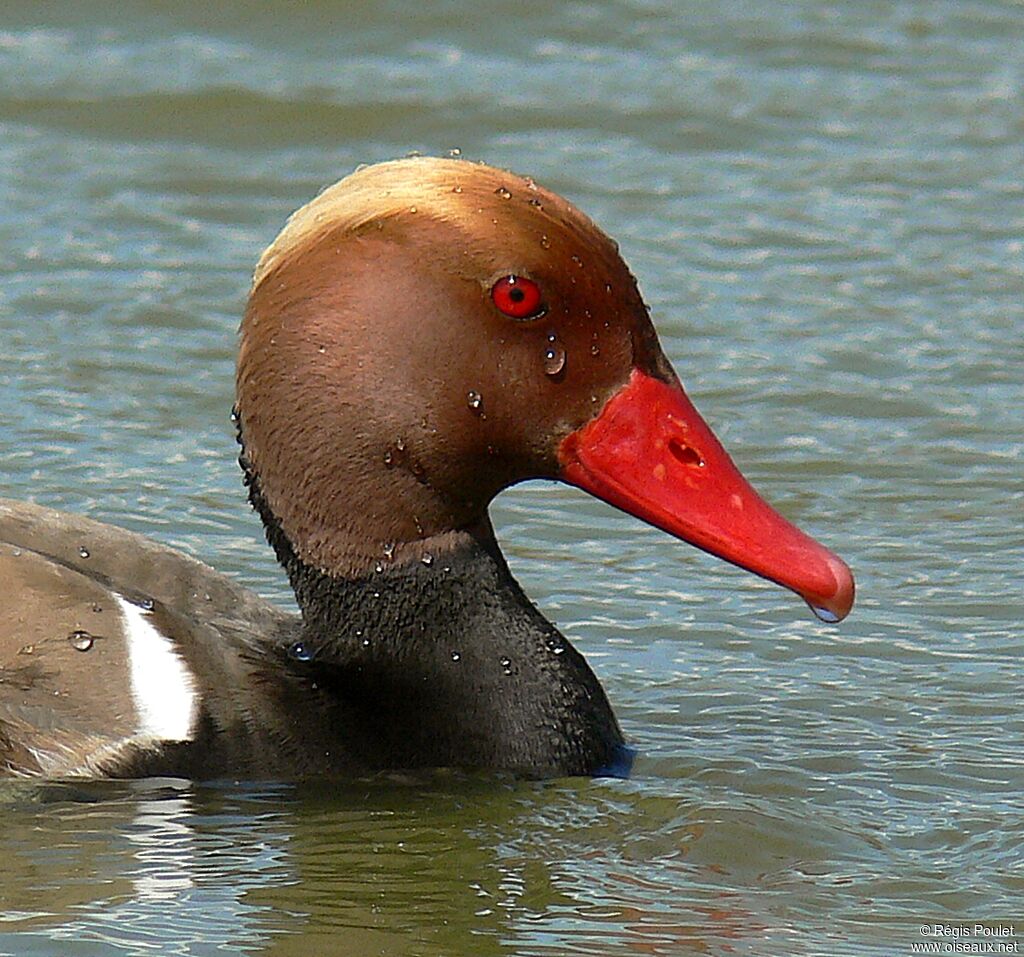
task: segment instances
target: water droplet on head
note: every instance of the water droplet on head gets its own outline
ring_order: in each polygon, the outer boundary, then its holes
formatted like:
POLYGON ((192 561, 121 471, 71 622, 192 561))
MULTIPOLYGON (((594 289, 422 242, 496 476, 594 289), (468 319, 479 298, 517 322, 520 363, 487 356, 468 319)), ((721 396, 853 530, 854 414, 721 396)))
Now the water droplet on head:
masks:
POLYGON ((500 186, 493 192, 497 195, 503 199, 507 200, 511 199, 512 193, 504 186, 500 186))
POLYGON ((67 636, 67 640, 75 650, 82 652, 87 652, 93 648, 95 641, 95 637, 87 631, 78 629, 72 632, 67 636))
POLYGON ((433 563, 434 559, 431 553, 427 553, 422 556, 421 560, 424 565, 430 567, 433 563))
POLYGON ((819 607, 813 605, 809 605, 812 611, 819 620, 826 623, 836 623, 840 621, 840 618, 833 612, 827 609, 819 607))
POLYGON ((387 468, 393 468, 394 464, 394 456, 393 452, 389 449, 384 453, 383 460, 384 463, 387 468))
POLYGON ((451 654, 451 659, 453 662, 457 662, 461 660, 461 654, 457 651, 453 651, 451 654))
POLYGON ((102 613, 102 606, 98 603, 92 603, 91 610, 95 613, 102 613))
POLYGON ((385 558, 390 561, 393 557, 396 546, 395 542, 387 542, 384 546, 383 550, 385 558))
POLYGON ((140 608, 146 611, 152 611, 155 606, 155 601, 151 598, 143 598, 138 604, 140 608))
POLYGON ((543 354, 543 360, 544 372, 549 376, 555 376, 562 372, 566 363, 566 353, 564 348, 558 343, 556 338, 553 335, 548 337, 549 343, 543 354))
POLYGON ((540 238, 540 245, 545 249, 549 249, 551 245, 550 239, 546 234, 542 234, 540 238))
POLYGON ((377 561, 374 569, 377 574, 383 573, 384 567, 383 562, 377 561))
POLYGON ((363 637, 361 643, 362 647, 367 648, 370 646, 371 642, 368 637, 363 637))
POLYGON ((600 349, 599 345, 595 342, 596 343, 592 343, 590 349, 591 355, 595 356, 595 357, 600 355, 600 349))
POLYGON ((538 208, 543 208, 541 200, 535 197, 531 197, 528 201, 530 205, 534 206, 538 208))
POLYGON ((478 392, 474 390, 470 390, 467 394, 467 404, 470 409, 476 412, 481 411, 483 402, 482 395, 478 392))
POLYGON ((86 559, 90 557, 90 553, 88 549, 83 545, 78 546, 78 553, 81 558, 86 559))
POLYGON ((463 192, 463 188, 459 185, 457 185, 453 187, 452 192, 458 194, 463 192))
POLYGON ((323 354, 327 353, 326 352, 326 348, 323 344, 318 347, 318 353, 323 354))
POLYGON ((511 675, 512 671, 511 667, 512 663, 511 659, 508 657, 503 657, 500 659, 500 663, 503 669, 505 675, 511 675))
POLYGON ((296 641, 289 646, 287 650, 288 656, 294 660, 305 662, 312 660, 313 656, 312 650, 302 641, 296 641))
POLYGON ((583 268, 583 262, 581 258, 576 254, 572 254, 571 259, 578 267, 583 268))

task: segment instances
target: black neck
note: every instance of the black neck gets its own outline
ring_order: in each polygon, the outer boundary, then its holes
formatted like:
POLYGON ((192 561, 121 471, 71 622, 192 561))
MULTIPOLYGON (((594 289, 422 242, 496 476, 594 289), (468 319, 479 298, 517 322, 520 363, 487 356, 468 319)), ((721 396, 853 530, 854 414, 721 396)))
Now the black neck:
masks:
POLYGON ((622 771, 624 754, 621 732, 601 686, 584 659, 527 598, 513 578, 486 522, 433 552, 426 542, 422 559, 391 565, 384 555, 378 569, 357 580, 332 576, 307 565, 299 559, 262 495, 243 451, 241 458, 252 503, 262 516, 268 539, 290 579, 303 619, 299 636, 280 651, 285 667, 309 692, 290 696, 296 722, 309 723, 311 741, 337 740, 330 763, 376 769, 450 766, 507 770, 529 775, 550 776, 622 771))
POLYGON ((604 692, 583 658, 525 597, 499 556, 469 536, 460 546, 431 559, 386 569, 360 580, 335 579, 303 566, 288 569, 304 616, 300 641, 287 649, 291 668, 330 693, 341 733, 360 750, 359 763, 384 768, 447 766, 501 769, 536 775, 592 774, 616 763, 622 737, 604 692))

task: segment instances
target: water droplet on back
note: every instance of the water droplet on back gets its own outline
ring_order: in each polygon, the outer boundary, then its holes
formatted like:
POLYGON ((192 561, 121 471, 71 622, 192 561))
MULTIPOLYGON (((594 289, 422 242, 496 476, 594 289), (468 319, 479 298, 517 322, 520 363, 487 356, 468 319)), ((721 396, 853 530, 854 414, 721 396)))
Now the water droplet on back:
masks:
POLYGON ((475 390, 470 390, 467 394, 467 404, 470 409, 476 412, 481 410, 483 402, 482 395, 475 390))
POLYGON ((456 158, 461 156, 462 152, 461 148, 454 147, 448 150, 448 156, 452 158, 456 158))
POLYGON ((433 563, 434 559, 432 554, 427 553, 422 556, 421 560, 424 565, 430 567, 433 563))
POLYGON ((297 641, 288 646, 287 655, 294 660, 305 662, 312 660, 313 656, 312 650, 303 642, 297 641))
POLYGON ((551 245, 550 239, 546 234, 542 234, 540 238, 540 245, 545 249, 549 249, 551 245))
POLYGON ((500 186, 493 192, 497 195, 503 199, 507 200, 511 199, 512 193, 504 186, 500 186))
POLYGON ((90 557, 90 553, 88 549, 83 545, 78 546, 78 553, 81 558, 86 559, 90 557))
POLYGON ((67 636, 67 640, 75 650, 82 652, 87 652, 93 648, 95 641, 95 637, 87 631, 78 629, 72 632, 67 636))
POLYGON ((457 662, 461 660, 461 654, 457 651, 453 651, 451 654, 451 659, 453 662, 457 662))

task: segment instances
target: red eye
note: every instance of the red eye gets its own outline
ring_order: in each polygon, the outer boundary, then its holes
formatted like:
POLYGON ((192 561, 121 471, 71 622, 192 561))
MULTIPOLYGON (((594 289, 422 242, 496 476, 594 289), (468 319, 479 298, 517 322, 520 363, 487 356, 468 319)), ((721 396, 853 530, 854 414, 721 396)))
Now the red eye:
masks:
POLYGON ((530 279, 514 275, 508 275, 497 280, 491 290, 492 300, 501 312, 515 319, 526 319, 538 317, 545 311, 540 286, 530 279))

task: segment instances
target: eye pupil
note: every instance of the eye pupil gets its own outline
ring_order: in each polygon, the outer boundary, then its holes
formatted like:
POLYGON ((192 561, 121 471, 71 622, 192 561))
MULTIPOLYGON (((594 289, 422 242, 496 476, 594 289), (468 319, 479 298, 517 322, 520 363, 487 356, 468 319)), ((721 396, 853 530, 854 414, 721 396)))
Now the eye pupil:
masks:
POLYGON ((504 314, 515 319, 525 320, 537 318, 546 311, 540 286, 531 279, 513 274, 509 274, 498 279, 491 289, 492 300, 497 308, 504 314))

